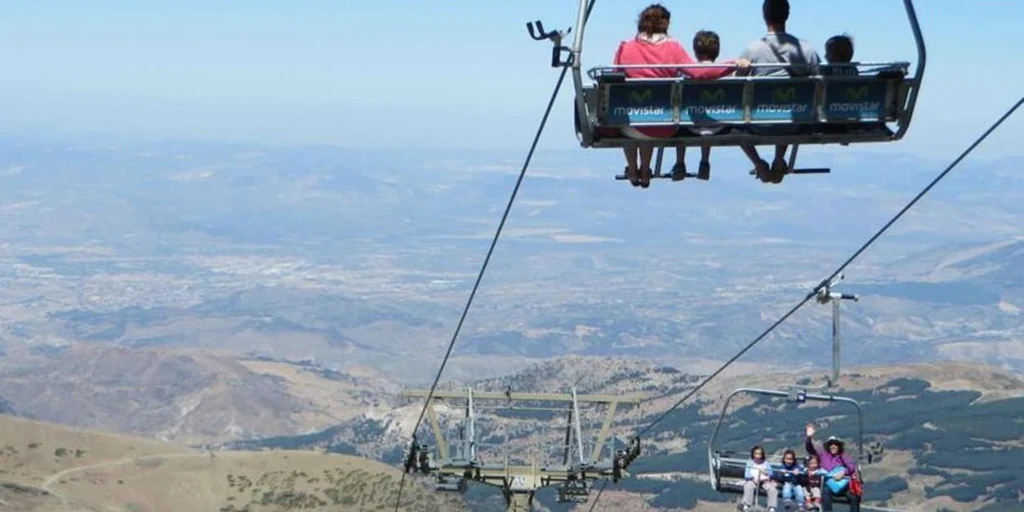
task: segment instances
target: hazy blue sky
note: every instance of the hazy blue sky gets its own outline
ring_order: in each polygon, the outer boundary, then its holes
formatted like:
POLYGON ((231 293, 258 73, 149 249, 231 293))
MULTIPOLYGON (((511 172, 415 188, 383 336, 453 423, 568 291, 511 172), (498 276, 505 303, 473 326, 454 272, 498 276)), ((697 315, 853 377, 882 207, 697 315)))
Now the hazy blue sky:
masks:
MULTIPOLYGON (((306 0, 147 0, 6 0, 0 11, 0 45, 6 48, 0 91, 0 130, 53 129, 64 131, 100 131, 239 140, 369 146, 424 146, 525 149, 558 73, 547 65, 549 46, 528 40, 524 22, 540 18, 550 27, 566 28, 575 20, 575 0, 344 0, 333 2, 306 0)), ((929 47, 928 69, 915 125, 905 142, 893 148, 944 157, 960 150, 988 123, 1024 93, 1017 51, 1024 43, 1022 0, 918 0, 918 10, 929 47)), ((915 60, 913 41, 899 0, 794 0, 790 31, 820 46, 829 35, 847 30, 856 37, 858 60, 915 60)), ((718 0, 701 2, 667 1, 673 13, 672 33, 687 43, 698 28, 713 28, 723 37, 723 58, 737 54, 748 41, 763 34, 758 0, 718 0)), ((583 61, 585 67, 609 63, 618 42, 633 35, 636 15, 645 2, 599 0, 587 35, 583 61)), ((571 89, 565 88, 543 147, 569 149, 577 147, 570 118, 571 89)), ((1024 116, 1021 112, 986 149, 988 156, 1020 152, 1024 116)))

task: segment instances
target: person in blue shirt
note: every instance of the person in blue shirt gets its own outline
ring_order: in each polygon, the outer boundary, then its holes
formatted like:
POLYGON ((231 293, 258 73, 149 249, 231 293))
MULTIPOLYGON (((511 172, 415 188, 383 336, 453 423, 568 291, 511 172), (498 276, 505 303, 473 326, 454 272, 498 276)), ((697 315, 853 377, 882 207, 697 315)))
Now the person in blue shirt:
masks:
POLYGON ((807 473, 803 465, 799 464, 797 460, 795 451, 791 450, 786 450, 783 455, 781 466, 774 469, 772 474, 773 480, 782 483, 782 490, 781 497, 784 502, 795 502, 798 506, 799 510, 806 510, 806 497, 805 488, 807 477, 807 473))

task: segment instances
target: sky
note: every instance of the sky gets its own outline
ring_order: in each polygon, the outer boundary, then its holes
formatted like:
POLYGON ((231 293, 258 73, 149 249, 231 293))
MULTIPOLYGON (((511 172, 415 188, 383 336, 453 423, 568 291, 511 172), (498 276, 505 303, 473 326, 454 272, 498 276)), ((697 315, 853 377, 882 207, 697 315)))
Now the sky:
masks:
MULTIPOLYGON (((175 0, 6 0, 0 8, 0 45, 6 48, 0 88, 0 133, 95 132, 286 144, 321 144, 373 148, 417 147, 527 150, 559 71, 549 66, 550 44, 530 41, 524 24, 540 18, 548 29, 573 26, 579 2, 572 0, 336 0, 175 0)), ((1024 94, 1024 76, 1014 51, 1024 45, 1024 2, 1017 0, 917 0, 917 9, 928 46, 928 67, 913 126, 904 141, 878 149, 939 158, 953 157, 1024 94)), ((855 2, 793 0, 789 31, 820 48, 829 36, 847 31, 855 37, 857 60, 918 60, 901 0, 859 0, 855 2)), ((749 41, 764 34, 759 0, 669 1, 664 3, 673 13, 671 33, 688 45, 697 29, 713 29, 722 36, 722 58, 736 56, 749 41)), ((619 41, 633 37, 636 16, 646 3, 620 0, 598 0, 585 37, 583 68, 609 64, 619 41)), ((578 149, 571 122, 573 90, 567 80, 541 145, 543 149, 578 149)), ((988 157, 1023 154, 1024 113, 1019 113, 979 151, 988 157)))

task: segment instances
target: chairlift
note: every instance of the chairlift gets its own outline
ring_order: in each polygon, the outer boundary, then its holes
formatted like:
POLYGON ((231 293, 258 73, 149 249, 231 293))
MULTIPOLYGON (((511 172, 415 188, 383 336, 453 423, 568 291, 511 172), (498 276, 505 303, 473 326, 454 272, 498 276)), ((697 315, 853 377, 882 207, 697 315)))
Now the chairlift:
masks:
MULTIPOLYGON (((676 127, 674 136, 644 141, 658 148, 653 178, 670 178, 660 170, 665 147, 791 145, 788 172, 795 174, 818 174, 831 172, 828 168, 794 169, 799 145, 840 145, 894 142, 902 139, 910 127, 926 66, 926 48, 912 0, 902 0, 916 42, 917 62, 914 74, 909 76, 910 62, 854 62, 860 76, 823 76, 816 70, 808 77, 755 76, 727 77, 712 81, 687 80, 682 77, 660 78, 626 78, 626 68, 684 68, 723 67, 719 64, 598 66, 587 70, 586 75, 592 82, 585 84, 582 63, 583 40, 593 0, 580 0, 572 47, 563 46, 563 40, 574 30, 545 32, 540 21, 528 25, 530 36, 537 41, 549 40, 553 44, 551 66, 557 67, 571 66, 575 93, 574 121, 576 134, 583 148, 622 148, 637 142, 623 134, 623 127, 676 127), (698 134, 686 128, 720 127, 715 134, 698 134)), ((792 68, 791 64, 763 63, 751 67, 792 68)))
MULTIPOLYGON (((854 459, 858 466, 862 480, 864 472, 860 462, 863 454, 863 415, 860 403, 851 398, 842 396, 808 393, 806 391, 794 390, 783 391, 752 388, 740 388, 733 391, 728 397, 709 442, 708 448, 709 474, 712 487, 715 491, 725 494, 743 494, 745 468, 750 456, 745 452, 728 451, 716 449, 716 440, 732 399, 739 394, 747 394, 783 398, 792 403, 801 404, 809 401, 813 402, 846 403, 853 405, 857 411, 858 421, 857 444, 854 459)), ((781 457, 770 457, 766 454, 766 458, 772 466, 781 466, 781 457)), ((834 497, 836 503, 849 503, 849 498, 846 494, 834 497)))

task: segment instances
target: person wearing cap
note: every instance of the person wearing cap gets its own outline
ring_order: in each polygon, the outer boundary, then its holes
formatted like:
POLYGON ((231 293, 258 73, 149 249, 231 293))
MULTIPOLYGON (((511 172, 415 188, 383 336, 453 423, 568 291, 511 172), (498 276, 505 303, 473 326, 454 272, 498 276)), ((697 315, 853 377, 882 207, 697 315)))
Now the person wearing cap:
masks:
MULTIPOLYGON (((817 455, 820 461, 820 468, 827 472, 831 472, 837 468, 841 468, 842 472, 829 477, 837 481, 847 479, 857 472, 856 462, 844 452, 844 443, 839 439, 833 436, 828 438, 820 450, 814 445, 813 436, 816 430, 814 424, 807 424, 806 429, 806 441, 805 446, 808 453, 812 455, 817 455)), ((832 512, 833 508, 832 504, 835 496, 846 494, 850 501, 850 512, 859 512, 861 498, 849 492, 849 486, 844 486, 840 492, 836 492, 831 485, 822 485, 822 512, 832 512)))

